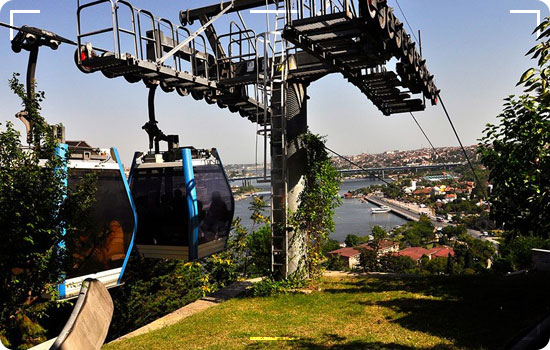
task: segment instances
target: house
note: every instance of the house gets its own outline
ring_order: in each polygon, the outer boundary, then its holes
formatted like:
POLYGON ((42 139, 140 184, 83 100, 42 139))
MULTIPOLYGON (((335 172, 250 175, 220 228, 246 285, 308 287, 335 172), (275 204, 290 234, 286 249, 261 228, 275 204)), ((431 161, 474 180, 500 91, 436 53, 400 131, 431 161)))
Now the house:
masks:
POLYGON ((422 247, 412 247, 406 248, 396 253, 396 255, 401 256, 406 256, 410 257, 413 261, 419 262, 422 257, 426 256, 430 259, 437 257, 442 257, 446 258, 450 256, 454 256, 455 254, 454 250, 451 247, 444 245, 436 247, 430 249, 426 249, 422 247))
POLYGON ((427 255, 428 250, 424 248, 420 247, 408 247, 396 253, 395 255, 402 256, 407 256, 413 260, 414 261, 419 262, 422 256, 427 255))
POLYGON ((349 268, 354 268, 359 265, 360 261, 360 251, 357 249, 349 247, 344 247, 346 248, 342 248, 328 252, 329 255, 335 257, 337 256, 348 264, 349 268))
POLYGON ((446 194, 445 196, 445 200, 449 201, 447 202, 452 202, 456 200, 457 199, 457 195, 455 194, 446 194))
POLYGON ((415 190, 413 193, 415 195, 422 195, 428 197, 431 195, 433 187, 426 187, 424 188, 415 190))
MULTIPOLYGON (((350 268, 356 268, 360 263, 360 255, 362 249, 372 250, 372 241, 367 243, 359 245, 358 247, 346 247, 335 250, 328 252, 329 255, 334 256, 338 256, 347 263, 350 268)), ((395 253, 399 251, 399 243, 388 240, 380 240, 380 247, 378 252, 378 256, 386 254, 395 253)))
MULTIPOLYGON (((399 243, 397 242, 392 241, 388 240, 381 240, 379 246, 378 256, 384 255, 390 253, 395 253, 399 251, 399 243)), ((368 250, 372 250, 373 248, 372 247, 373 241, 364 244, 362 244, 357 248, 362 248, 368 250)))
POLYGON ((428 255, 430 259, 433 257, 442 257, 447 258, 450 256, 454 256, 455 254, 454 250, 451 247, 444 245, 436 247, 430 249, 429 251, 429 255, 428 255))

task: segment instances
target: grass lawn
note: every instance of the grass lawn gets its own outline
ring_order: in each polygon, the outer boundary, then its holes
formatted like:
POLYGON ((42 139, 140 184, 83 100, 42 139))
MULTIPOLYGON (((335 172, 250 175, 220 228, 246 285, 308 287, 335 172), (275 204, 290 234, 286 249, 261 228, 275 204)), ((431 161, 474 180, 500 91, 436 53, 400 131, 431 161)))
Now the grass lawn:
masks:
POLYGON ((104 347, 109 350, 168 349, 378 349, 384 350, 441 349, 501 349, 520 331, 550 311, 550 276, 517 276, 505 277, 483 276, 438 276, 434 277, 410 276, 401 277, 385 275, 347 278, 324 278, 321 291, 309 295, 293 294, 262 298, 246 297, 231 300, 221 305, 190 317, 172 326, 104 347), (253 337, 291 337, 295 340, 265 341, 249 340, 253 337))

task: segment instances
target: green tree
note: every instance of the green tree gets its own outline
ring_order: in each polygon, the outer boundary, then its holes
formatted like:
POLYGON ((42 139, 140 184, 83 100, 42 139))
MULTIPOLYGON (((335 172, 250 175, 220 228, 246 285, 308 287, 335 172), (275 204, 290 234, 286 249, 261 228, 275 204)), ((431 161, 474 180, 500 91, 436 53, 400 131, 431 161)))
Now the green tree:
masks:
POLYGON ((371 232, 372 232, 373 239, 370 245, 378 256, 380 248, 381 241, 387 237, 387 232, 381 227, 377 225, 372 228, 371 232))
POLYGON ((323 255, 327 257, 327 253, 334 250, 340 249, 340 244, 337 240, 329 239, 323 245, 321 250, 323 255))
POLYGON ((406 256, 398 256, 387 254, 380 258, 381 263, 384 271, 388 272, 399 273, 407 273, 414 269, 417 265, 415 261, 413 261, 410 257, 406 256))
POLYGON ((441 233, 445 235, 448 238, 455 238, 467 233, 467 230, 465 226, 461 225, 455 225, 457 226, 451 225, 449 225, 442 228, 441 233))
POLYGON ((354 247, 358 246, 360 241, 360 237, 358 235, 352 234, 348 234, 345 239, 344 243, 346 244, 346 247, 354 247))
POLYGON ((440 274, 445 273, 445 272, 447 268, 447 258, 441 257, 436 257, 431 259, 423 261, 422 269, 423 267, 423 269, 431 274, 440 274))
POLYGON ((375 251, 371 249, 360 248, 360 253, 360 265, 364 272, 374 272, 379 270, 378 257, 375 251))
POLYGON ((403 234, 405 242, 410 246, 418 246, 425 245, 430 242, 432 242, 435 238, 434 226, 428 217, 424 215, 422 215, 419 220, 420 221, 406 223, 403 228, 403 234))
POLYGON ((490 169, 489 179, 493 186, 490 199, 492 204, 491 212, 497 223, 504 224, 504 229, 508 231, 511 238, 521 235, 526 236, 532 235, 547 238, 550 234, 550 116, 549 112, 550 104, 550 21, 548 17, 536 30, 541 30, 540 42, 526 54, 538 59, 537 66, 526 71, 522 76, 518 84, 524 87, 524 94, 517 98, 512 95, 505 99, 504 110, 498 117, 500 123, 487 125, 479 149, 482 163, 490 169))
POLYGON ((32 149, 26 151, 20 141, 21 136, 9 121, 0 133, 0 224, 3 242, 0 249, 0 334, 5 333, 5 341, 11 343, 11 346, 25 348, 43 340, 37 322, 40 314, 36 305, 43 293, 56 297, 55 285, 61 281, 63 274, 69 272, 72 265, 71 258, 64 246, 73 241, 79 231, 85 230, 88 214, 93 204, 94 192, 93 179, 89 178, 76 188, 66 188, 65 183, 67 178, 66 165, 67 160, 56 154, 57 143, 53 136, 53 129, 46 124, 40 113, 40 103, 45 95, 40 92, 27 97, 23 86, 15 73, 10 82, 10 87, 21 99, 29 120, 33 120, 32 137, 32 149), (34 329, 28 325, 35 325, 34 329))

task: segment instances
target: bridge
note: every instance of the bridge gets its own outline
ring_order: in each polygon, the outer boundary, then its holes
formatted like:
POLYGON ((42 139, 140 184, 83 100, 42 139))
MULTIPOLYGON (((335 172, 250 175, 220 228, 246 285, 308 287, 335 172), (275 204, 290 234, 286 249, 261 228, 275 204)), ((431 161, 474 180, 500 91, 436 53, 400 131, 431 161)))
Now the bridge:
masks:
MULTIPOLYGON (((462 162, 457 162, 455 163, 425 164, 426 165, 408 165, 388 167, 383 167, 359 169, 342 169, 337 171, 341 174, 353 174, 368 173, 369 175, 380 174, 381 177, 384 177, 386 172, 394 173, 395 172, 416 172, 424 170, 446 170, 456 168, 466 164, 462 162)), ((241 181, 245 181, 262 180, 269 181, 270 179, 263 176, 248 176, 246 177, 235 177, 229 178, 229 181, 234 182, 241 181)))

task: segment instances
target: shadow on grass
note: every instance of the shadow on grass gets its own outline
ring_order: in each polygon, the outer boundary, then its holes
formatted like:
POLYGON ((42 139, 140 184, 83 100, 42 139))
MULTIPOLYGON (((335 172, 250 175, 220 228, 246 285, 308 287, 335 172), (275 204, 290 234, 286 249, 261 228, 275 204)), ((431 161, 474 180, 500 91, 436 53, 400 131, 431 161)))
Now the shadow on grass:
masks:
POLYGON ((529 327, 542 315, 550 311, 550 301, 547 296, 550 289, 550 283, 547 275, 520 276, 511 278, 486 275, 488 276, 458 276, 408 277, 384 276, 368 277, 362 280, 335 282, 334 288, 325 289, 325 293, 379 293, 391 291, 403 291, 418 294, 414 296, 408 294, 372 301, 357 300, 356 303, 363 306, 375 306, 391 309, 397 316, 388 320, 410 330, 422 332, 452 340, 457 346, 466 348, 501 349, 523 330, 529 327))
MULTIPOLYGON (((327 334, 319 339, 306 338, 293 341, 289 344, 285 344, 285 345, 295 349, 318 350, 450 350, 456 348, 445 344, 443 344, 428 348, 416 346, 408 346, 399 344, 391 343, 372 342, 353 340, 349 341, 344 337, 339 336, 335 334, 327 334)), ((259 342, 248 345, 247 349, 251 350, 264 349, 269 347, 272 348, 273 344, 262 342, 259 342)))

